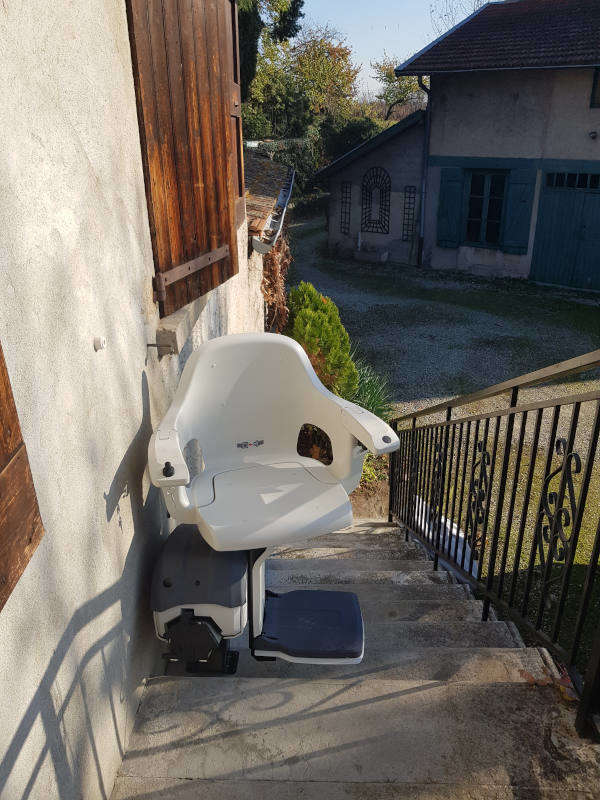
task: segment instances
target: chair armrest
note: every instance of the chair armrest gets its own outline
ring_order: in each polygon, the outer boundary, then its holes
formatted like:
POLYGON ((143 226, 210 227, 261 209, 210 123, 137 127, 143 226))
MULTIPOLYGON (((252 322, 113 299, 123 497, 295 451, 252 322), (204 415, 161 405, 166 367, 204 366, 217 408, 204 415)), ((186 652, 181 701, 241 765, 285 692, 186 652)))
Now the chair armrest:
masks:
POLYGON ((159 429, 151 438, 148 450, 148 461, 150 477, 153 484, 158 487, 186 486, 190 481, 189 471, 182 452, 177 432, 173 429, 159 429), (171 466, 167 469, 170 474, 165 475, 164 471, 167 463, 171 466))
POLYGON ((342 425, 350 433, 374 455, 381 455, 395 451, 399 446, 399 440, 397 435, 391 427, 377 416, 355 404, 348 401, 338 400, 341 411, 342 425))
POLYGON ((379 418, 362 408, 333 394, 320 384, 315 376, 313 383, 317 392, 312 395, 309 421, 324 430, 329 435, 333 450, 333 461, 329 468, 330 473, 341 482, 349 494, 359 484, 366 450, 376 455, 394 452, 399 446, 399 440, 393 429, 379 418), (357 448, 357 441, 362 446, 357 448))

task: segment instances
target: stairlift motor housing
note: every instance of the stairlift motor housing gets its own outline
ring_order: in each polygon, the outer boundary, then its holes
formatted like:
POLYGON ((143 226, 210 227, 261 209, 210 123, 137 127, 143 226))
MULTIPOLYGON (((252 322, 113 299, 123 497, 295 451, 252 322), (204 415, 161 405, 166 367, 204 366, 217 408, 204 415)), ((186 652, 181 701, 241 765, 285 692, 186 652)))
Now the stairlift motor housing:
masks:
MULTIPOLYGON (((152 595, 156 635, 184 650, 195 638, 216 643, 242 633, 250 614, 251 641, 262 634, 265 611, 265 559, 271 549, 346 528, 353 523, 349 494, 359 483, 366 451, 379 455, 396 450, 399 438, 385 422, 363 409, 330 393, 320 382, 301 346, 290 338, 274 334, 240 334, 210 340, 191 355, 185 367, 174 400, 149 443, 149 470, 152 483, 161 489, 176 529, 166 542, 155 567, 152 595), (333 462, 329 465, 297 454, 299 430, 307 423, 324 430, 332 442, 333 462), (196 442, 202 453, 202 470, 192 476, 183 453, 190 442, 196 442)), ((186 654, 197 656, 203 649, 190 645, 186 654)), ((206 645, 204 660, 209 660, 212 649, 206 645)))

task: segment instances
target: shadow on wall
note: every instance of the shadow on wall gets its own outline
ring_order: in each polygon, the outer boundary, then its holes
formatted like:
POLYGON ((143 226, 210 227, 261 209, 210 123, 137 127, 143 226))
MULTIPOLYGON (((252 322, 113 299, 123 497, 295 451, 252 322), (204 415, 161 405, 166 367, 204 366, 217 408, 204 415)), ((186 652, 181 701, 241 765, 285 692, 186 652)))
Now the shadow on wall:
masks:
MULTIPOLYGON (((104 494, 107 522, 117 513, 121 527, 120 502, 129 499, 134 527, 134 532, 120 579, 104 591, 81 606, 70 619, 0 765, 0 797, 7 797, 7 785, 21 753, 27 746, 29 736, 41 721, 46 742, 34 763, 26 786, 20 790, 19 799, 25 800, 31 795, 46 758, 50 755, 60 800, 74 800, 83 796, 83 769, 78 769, 78 755, 91 751, 97 775, 97 798, 108 798, 112 787, 104 783, 84 678, 86 667, 96 656, 102 660, 104 676, 104 699, 109 703, 117 746, 122 757, 124 750, 113 695, 114 686, 119 685, 121 703, 126 702, 131 697, 142 676, 133 674, 132 664, 145 662, 138 659, 143 650, 153 649, 151 657, 158 652, 154 647, 154 635, 151 623, 149 592, 151 570, 161 542, 161 500, 158 491, 152 485, 144 503, 142 483, 148 444, 151 434, 150 402, 147 375, 143 373, 141 386, 143 411, 141 424, 125 453, 115 474, 108 492, 104 494), (64 697, 58 695, 56 678, 80 631, 114 606, 120 607, 120 621, 95 641, 79 659, 75 674, 64 697), (78 691, 82 700, 89 743, 74 741, 66 730, 69 704, 78 691)), ((17 800, 17 794, 11 794, 11 800, 17 800)))

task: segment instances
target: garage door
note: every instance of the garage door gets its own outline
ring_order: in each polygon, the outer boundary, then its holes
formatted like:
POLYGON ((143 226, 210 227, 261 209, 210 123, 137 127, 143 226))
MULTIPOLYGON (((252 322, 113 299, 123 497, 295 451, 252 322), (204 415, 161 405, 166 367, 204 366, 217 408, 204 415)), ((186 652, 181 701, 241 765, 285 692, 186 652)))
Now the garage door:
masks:
POLYGON ((533 256, 531 277, 537 281, 579 288, 600 290, 600 168, 598 173, 571 173, 549 172, 544 175, 533 256))

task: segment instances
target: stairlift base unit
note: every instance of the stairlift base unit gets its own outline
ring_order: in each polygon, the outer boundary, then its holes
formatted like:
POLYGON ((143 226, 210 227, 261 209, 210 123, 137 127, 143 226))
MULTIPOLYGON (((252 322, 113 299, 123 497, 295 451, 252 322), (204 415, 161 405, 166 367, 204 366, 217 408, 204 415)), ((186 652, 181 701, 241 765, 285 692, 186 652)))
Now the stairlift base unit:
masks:
POLYGON ((178 525, 165 542, 153 571, 151 598, 156 633, 159 638, 169 643, 170 649, 167 658, 184 662, 189 665, 210 662, 227 640, 242 633, 247 623, 247 557, 245 552, 216 552, 205 542, 194 525, 178 525))

